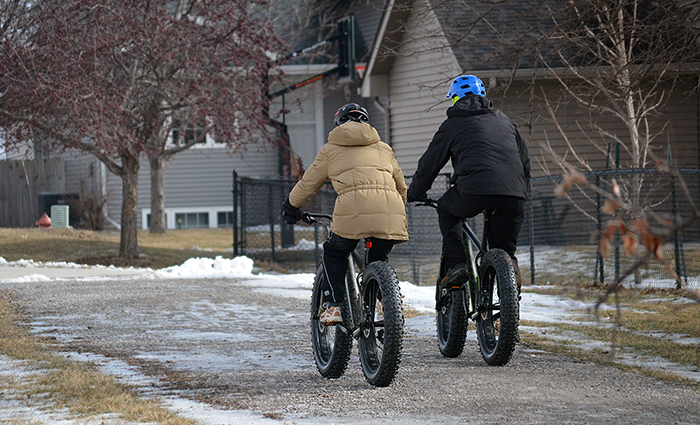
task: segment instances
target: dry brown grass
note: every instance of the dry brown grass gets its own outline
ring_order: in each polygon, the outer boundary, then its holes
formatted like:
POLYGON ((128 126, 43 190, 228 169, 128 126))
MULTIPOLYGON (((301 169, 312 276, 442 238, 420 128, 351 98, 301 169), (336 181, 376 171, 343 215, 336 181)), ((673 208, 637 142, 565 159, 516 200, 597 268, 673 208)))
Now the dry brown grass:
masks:
POLYGON ((120 233, 112 231, 97 232, 73 229, 18 229, 0 228, 0 256, 9 261, 16 261, 22 259, 31 259, 44 262, 72 262, 84 264, 99 264, 121 266, 149 267, 156 269, 182 264, 187 259, 193 257, 206 257, 213 258, 218 255, 226 257, 232 256, 224 251, 232 245, 232 229, 201 229, 173 230, 161 235, 153 235, 146 231, 139 231, 138 236, 139 249, 142 256, 139 260, 121 261, 118 257, 120 233))
MULTIPOLYGON (((25 326, 21 326, 22 318, 15 312, 12 303, 0 296, 0 353, 16 360, 22 360, 25 367, 39 372, 36 379, 23 380, 18 378, 0 380, 0 393, 6 390, 23 393, 28 398, 38 395, 48 395, 46 407, 67 408, 71 414, 73 419, 84 420, 110 414, 130 423, 151 423, 181 425, 193 425, 195 421, 179 417, 156 400, 152 399, 142 399, 135 394, 132 388, 116 381, 113 377, 103 374, 94 366, 88 363, 79 363, 68 361, 63 357, 52 353, 41 339, 30 334, 25 326)), ((13 423, 32 423, 16 419, 13 423)))

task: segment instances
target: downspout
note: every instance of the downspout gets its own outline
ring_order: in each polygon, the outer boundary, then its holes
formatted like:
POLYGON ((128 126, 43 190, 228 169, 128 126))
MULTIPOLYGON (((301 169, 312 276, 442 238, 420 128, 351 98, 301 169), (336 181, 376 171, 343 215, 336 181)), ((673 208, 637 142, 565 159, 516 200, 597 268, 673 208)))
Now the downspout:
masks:
POLYGON ((380 102, 378 97, 374 97, 374 104, 380 111, 384 115, 385 133, 385 138, 384 142, 391 146, 392 146, 391 137, 391 126, 390 113, 389 109, 380 102))
POLYGON ((379 27, 374 40, 370 55, 369 62, 368 62, 362 84, 360 88, 361 96, 366 97, 370 97, 369 77, 372 73, 377 57, 380 46, 385 34, 389 19, 393 11, 395 0, 389 0, 384 10, 379 27))

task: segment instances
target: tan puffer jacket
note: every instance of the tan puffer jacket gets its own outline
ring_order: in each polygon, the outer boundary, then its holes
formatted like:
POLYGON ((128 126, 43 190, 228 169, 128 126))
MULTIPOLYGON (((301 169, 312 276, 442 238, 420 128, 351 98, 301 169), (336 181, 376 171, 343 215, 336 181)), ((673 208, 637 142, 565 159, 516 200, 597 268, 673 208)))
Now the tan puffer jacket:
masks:
POLYGON ((381 141, 376 130, 368 124, 351 121, 333 129, 328 136, 329 143, 323 146, 312 164, 289 194, 289 201, 292 206, 300 207, 310 199, 329 178, 338 196, 335 203, 331 232, 349 239, 358 239, 372 237, 400 241, 408 241, 407 222, 405 211, 407 187, 403 174, 395 158, 391 147, 381 141))

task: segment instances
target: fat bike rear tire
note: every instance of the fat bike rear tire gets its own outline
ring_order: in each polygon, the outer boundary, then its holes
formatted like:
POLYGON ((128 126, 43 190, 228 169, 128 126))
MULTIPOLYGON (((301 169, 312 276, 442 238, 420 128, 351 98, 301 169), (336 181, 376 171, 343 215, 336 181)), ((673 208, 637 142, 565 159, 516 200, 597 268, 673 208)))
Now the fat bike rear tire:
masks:
POLYGON ((403 344, 404 322, 402 303, 398 280, 394 270, 387 262, 377 261, 370 264, 364 271, 361 297, 363 314, 358 341, 358 349, 363 372, 368 383, 378 387, 385 387, 391 384, 397 374, 401 360, 403 344))
POLYGON ((467 315, 465 307, 466 303, 466 295, 464 289, 455 290, 441 289, 438 282, 437 286, 438 298, 443 299, 443 305, 438 308, 436 320, 438 345, 441 353, 444 357, 452 358, 457 357, 461 354, 464 348, 468 326, 467 315))
MULTIPOLYGON (((320 323, 319 319, 322 312, 324 299, 321 283, 325 279, 323 265, 320 265, 317 271, 312 292, 311 311, 311 329, 312 345, 316 366, 320 374, 327 378, 339 378, 345 373, 352 350, 353 338, 348 326, 335 325, 329 326, 320 323)), ((346 307, 342 311, 344 323, 350 323, 350 318, 346 307)))
POLYGON ((476 322, 477 335, 482 357, 487 364, 495 366, 501 366, 508 363, 513 353, 518 340, 519 310, 518 292, 515 271, 506 252, 500 249, 491 249, 484 256, 479 269, 481 286, 477 302, 478 316, 476 322))

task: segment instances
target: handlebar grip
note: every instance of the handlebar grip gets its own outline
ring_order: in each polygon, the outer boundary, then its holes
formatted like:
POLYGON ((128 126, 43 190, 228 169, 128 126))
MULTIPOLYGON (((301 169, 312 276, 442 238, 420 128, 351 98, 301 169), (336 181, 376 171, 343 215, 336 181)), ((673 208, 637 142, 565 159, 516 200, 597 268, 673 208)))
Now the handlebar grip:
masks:
POLYGON ((310 216, 308 212, 304 211, 301 211, 301 220, 306 223, 310 225, 315 223, 316 221, 310 216))

